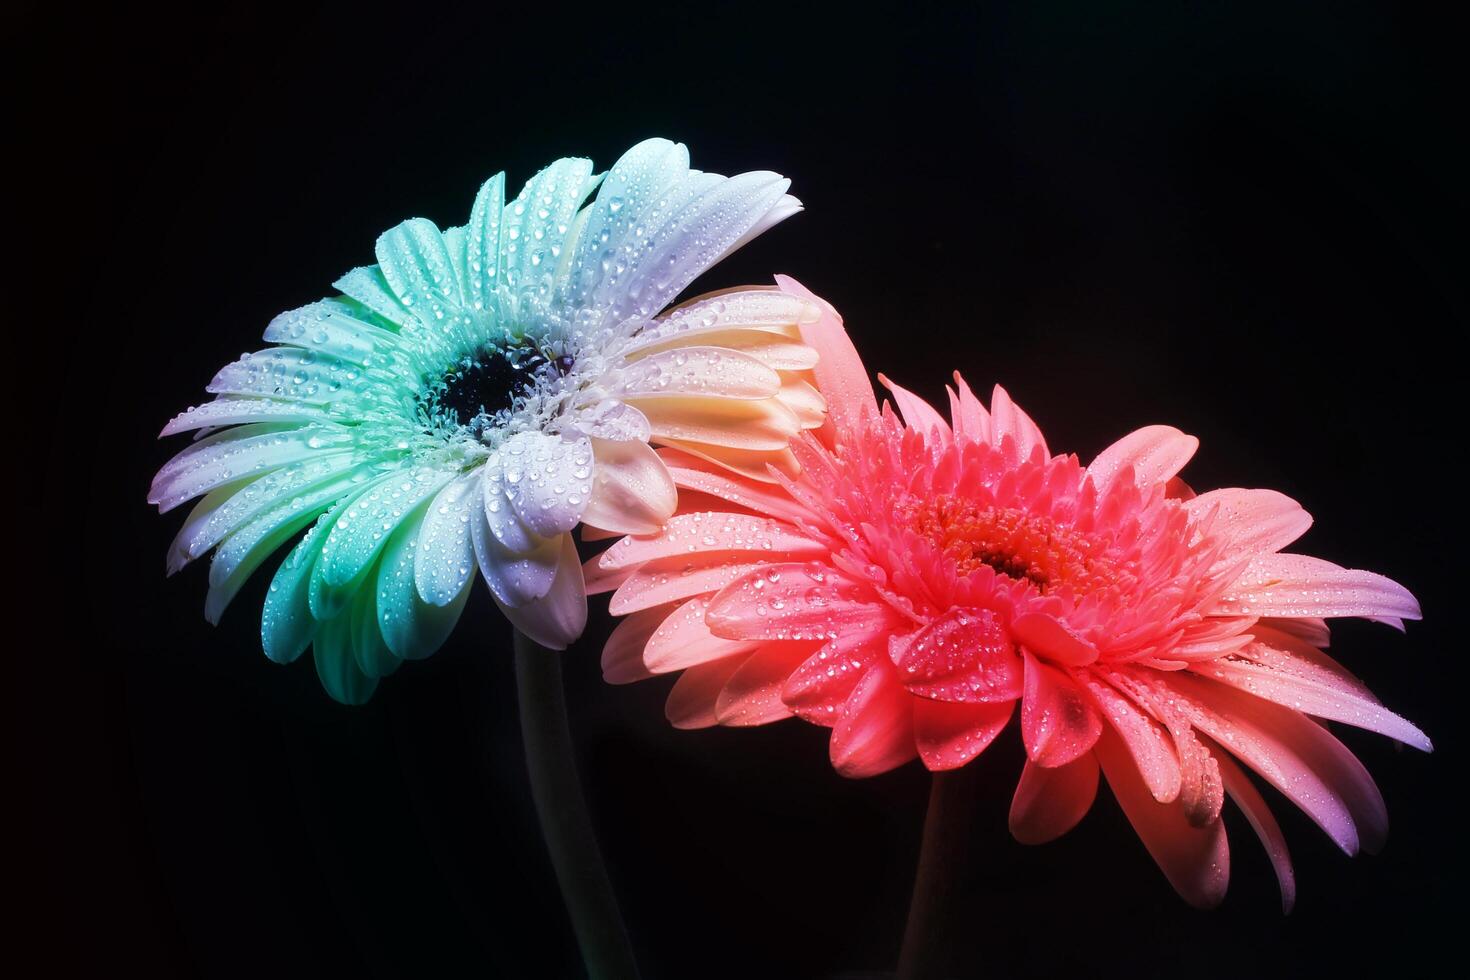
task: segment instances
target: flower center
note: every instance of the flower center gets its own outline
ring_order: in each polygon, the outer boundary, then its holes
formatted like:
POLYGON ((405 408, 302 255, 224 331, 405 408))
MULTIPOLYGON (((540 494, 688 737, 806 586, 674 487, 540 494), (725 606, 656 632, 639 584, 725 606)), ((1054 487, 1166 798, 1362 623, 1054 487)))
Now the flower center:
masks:
POLYGON ((1116 562, 1104 554, 1101 543, 1085 534, 1043 516, 1015 508, 977 505, 974 501, 950 495, 941 495, 902 507, 899 514, 909 526, 952 560, 957 574, 968 575, 984 565, 1009 578, 1033 583, 1043 593, 1066 588, 1079 595, 1108 589, 1118 583, 1121 571, 1116 562))
POLYGON ((524 399, 543 379, 564 376, 572 369, 572 356, 550 357, 534 347, 491 347, 464 358, 452 366, 443 376, 427 385, 420 402, 424 415, 431 424, 474 428, 477 424, 513 409, 518 399, 524 399))

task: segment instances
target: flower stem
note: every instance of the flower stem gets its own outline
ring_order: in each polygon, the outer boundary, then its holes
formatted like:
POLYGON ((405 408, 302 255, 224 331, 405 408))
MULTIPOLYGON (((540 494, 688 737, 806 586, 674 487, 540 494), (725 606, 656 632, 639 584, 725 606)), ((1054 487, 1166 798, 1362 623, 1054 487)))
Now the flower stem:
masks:
POLYGON ((589 976, 594 980, 631 980, 638 976, 632 950, 594 832, 577 773, 563 687, 561 654, 540 646, 517 630, 514 635, 515 665, 521 725, 533 798, 550 856, 589 976))
POLYGON ((965 865, 976 798, 976 783, 971 772, 960 770, 933 773, 918 866, 898 964, 897 980, 925 980, 939 976, 947 965, 952 927, 950 916, 952 900, 965 865))

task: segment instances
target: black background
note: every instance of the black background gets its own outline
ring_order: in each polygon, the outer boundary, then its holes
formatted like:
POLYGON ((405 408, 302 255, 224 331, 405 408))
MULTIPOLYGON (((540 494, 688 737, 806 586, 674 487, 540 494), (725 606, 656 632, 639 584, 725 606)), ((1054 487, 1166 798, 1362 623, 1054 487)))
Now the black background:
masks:
MULTIPOLYGON (((1302 549, 1404 581, 1427 613, 1406 635, 1355 622, 1336 631, 1334 653, 1437 741, 1429 757, 1352 730, 1342 736, 1380 781, 1395 827, 1383 854, 1350 860, 1275 793, 1299 873, 1299 907, 1283 919, 1267 860, 1232 808, 1233 884, 1222 909, 1201 914, 1177 900, 1104 790, 1084 824, 1055 844, 1026 849, 1008 838, 1004 817, 1022 756, 1013 730, 975 765, 984 789, 954 975, 1274 976, 1428 970, 1460 938, 1445 926, 1462 881, 1462 735, 1455 725, 1464 572, 1458 345, 1465 318, 1464 92, 1448 26, 1393 6, 1085 5, 818 11, 617 3, 601 9, 298 8, 279 18, 240 3, 201 14, 8 14, 22 179, 13 182, 11 370, 37 389, 10 409, 22 435, 17 573, 25 606, 12 639, 15 850, 36 875, 17 884, 50 973, 143 966, 154 976, 576 976, 579 966, 524 786, 506 628, 481 590, 447 648, 385 682, 366 708, 332 704, 307 663, 277 668, 257 648, 262 575, 214 629, 203 622, 204 568, 164 580, 163 551, 179 522, 143 505, 149 475, 183 443, 153 437, 277 312, 320 297, 343 270, 370 262, 375 235, 410 214, 459 224, 481 180, 503 168, 515 184, 555 157, 586 154, 602 166, 649 134, 688 142, 697 167, 726 173, 769 168, 789 175, 808 209, 700 280, 701 290, 793 274, 842 309, 869 366, 933 398, 956 367, 980 390, 1000 380, 1060 447, 1087 457, 1136 425, 1168 421, 1203 439, 1186 477, 1196 486, 1271 486, 1299 498, 1318 520, 1302 549)), ((917 765, 859 783, 830 772, 823 730, 791 721, 760 730, 671 731, 661 717, 668 679, 615 689, 600 682, 596 653, 608 627, 603 604, 565 663, 581 765, 600 834, 647 977, 807 977, 892 968, 916 854, 928 778, 917 765)))

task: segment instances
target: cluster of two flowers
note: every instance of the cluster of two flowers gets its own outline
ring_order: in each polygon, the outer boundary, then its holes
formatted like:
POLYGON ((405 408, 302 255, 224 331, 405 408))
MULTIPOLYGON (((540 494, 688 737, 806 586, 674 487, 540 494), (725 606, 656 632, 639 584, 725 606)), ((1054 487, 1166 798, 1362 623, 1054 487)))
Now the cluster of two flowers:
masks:
POLYGON ((1191 903, 1210 906, 1222 898, 1230 869, 1220 809, 1230 795, 1269 849, 1288 906, 1294 887, 1283 836, 1240 761, 1302 808, 1347 852, 1376 845, 1387 829, 1382 800, 1361 764, 1316 718, 1348 723, 1427 749, 1428 740, 1325 654, 1328 617, 1361 616, 1395 624, 1419 615, 1413 596, 1386 578, 1283 552, 1311 523, 1297 503, 1268 490, 1222 490, 1196 495, 1178 477, 1198 442, 1164 425, 1128 434, 1087 465, 1050 451, 1034 422, 997 387, 987 409, 957 374, 947 415, 886 380, 896 407, 880 403, 835 310, 788 278, 773 289, 734 289, 663 310, 703 269, 800 208, 777 174, 709 175, 690 169, 684 147, 653 139, 633 148, 604 176, 580 159, 555 162, 506 204, 502 176, 485 184, 464 227, 444 230, 415 218, 379 238, 376 264, 339 280, 341 295, 277 317, 265 334, 275 345, 224 368, 209 386, 215 400, 185 412, 164 430, 205 434, 161 469, 150 498, 164 509, 201 497, 169 553, 171 570, 214 549, 207 614, 216 619, 247 577, 304 530, 273 578, 261 625, 267 655, 286 663, 311 648, 324 686, 340 701, 361 702, 401 661, 430 655, 452 631, 479 570, 508 619, 536 642, 560 649, 583 632, 588 594, 609 591, 619 623, 603 651, 604 676, 615 683, 678 671, 667 714, 680 727, 764 724, 794 715, 830 728, 832 765, 849 777, 879 774, 917 757, 933 771, 966 765, 1018 715, 1027 758, 1012 805, 1011 830, 1022 841, 1044 842, 1069 830, 1093 804, 1101 773, 1171 884, 1191 903), (571 534, 580 523, 584 538, 621 538, 583 566, 571 534))

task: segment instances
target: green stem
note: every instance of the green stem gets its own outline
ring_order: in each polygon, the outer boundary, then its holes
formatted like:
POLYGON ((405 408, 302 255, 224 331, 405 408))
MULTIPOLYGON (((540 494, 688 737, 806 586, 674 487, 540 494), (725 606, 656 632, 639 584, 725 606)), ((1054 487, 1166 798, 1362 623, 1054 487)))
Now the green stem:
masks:
POLYGON ((522 731, 532 792, 543 834, 588 973, 592 980, 632 980, 638 976, 632 950, 594 832, 576 768, 563 686, 560 652, 547 650, 515 630, 515 666, 522 731))
POLYGON ((933 773, 918 866, 898 964, 897 980, 928 980, 939 976, 947 964, 952 930, 951 911, 967 853, 976 799, 976 783, 971 773, 961 770, 933 773))

